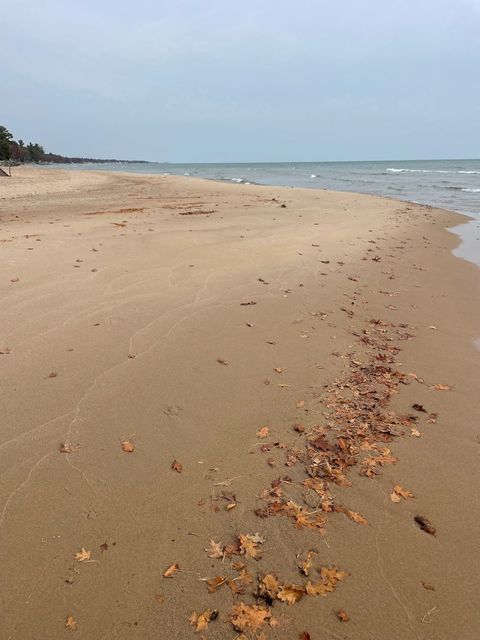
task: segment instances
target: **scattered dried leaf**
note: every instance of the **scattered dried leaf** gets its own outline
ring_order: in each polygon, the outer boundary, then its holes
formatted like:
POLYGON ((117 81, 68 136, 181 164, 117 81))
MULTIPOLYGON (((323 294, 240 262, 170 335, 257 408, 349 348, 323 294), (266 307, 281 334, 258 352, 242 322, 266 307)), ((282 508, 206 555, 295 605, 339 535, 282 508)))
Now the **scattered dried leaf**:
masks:
POLYGON ((425 532, 433 536, 437 535, 436 534, 436 530, 435 528, 427 517, 419 515, 418 515, 414 517, 414 519, 418 526, 425 532))
POLYGON ((172 577, 177 573, 179 569, 179 564, 175 563, 171 565, 163 572, 163 577, 167 578, 171 578, 172 577))
POLYGON ((349 616, 344 609, 339 609, 336 614, 339 621, 343 622, 347 622, 350 620, 349 616))
POLYGON ((121 447, 124 452, 128 453, 132 453, 135 449, 134 443, 129 440, 125 440, 121 442, 121 447))
POLYGON ((228 619, 236 631, 240 632, 247 631, 257 631, 265 624, 270 622, 271 618, 271 614, 269 608, 256 605, 249 605, 243 602, 236 603, 228 617, 228 619))
POLYGON ((263 426, 258 430, 256 434, 259 439, 261 439, 266 438, 269 434, 269 427, 267 426, 263 426))
POLYGON ((209 622, 216 619, 218 616, 218 611, 210 609, 206 609, 204 612, 200 613, 193 611, 189 619, 190 624, 195 627, 195 632, 199 632, 207 630, 209 622))
POLYGON ((402 499, 406 500, 409 499, 414 498, 414 494, 409 491, 405 489, 400 485, 397 484, 393 486, 393 489, 390 495, 391 502, 399 503, 402 499))
POLYGON ((70 631, 75 631, 77 628, 78 623, 77 622, 72 615, 67 615, 65 623, 65 628, 70 631))
POLYGON ((183 469, 183 465, 179 462, 177 460, 173 460, 172 464, 171 462, 171 469, 178 473, 181 473, 183 469))
POLYGON ((76 553, 74 557, 78 562, 82 562, 87 561, 91 559, 92 553, 91 551, 87 550, 83 547, 82 547, 80 551, 76 553))
POLYGON ((246 534, 241 534, 238 536, 240 548, 240 553, 245 556, 251 558, 258 560, 262 556, 263 552, 258 545, 263 544, 264 540, 258 533, 254 535, 246 534))

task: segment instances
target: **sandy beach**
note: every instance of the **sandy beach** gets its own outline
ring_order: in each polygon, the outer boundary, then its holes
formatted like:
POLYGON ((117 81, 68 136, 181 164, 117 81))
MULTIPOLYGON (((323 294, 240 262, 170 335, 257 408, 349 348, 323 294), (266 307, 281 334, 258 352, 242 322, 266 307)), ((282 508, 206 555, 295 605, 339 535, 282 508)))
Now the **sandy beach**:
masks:
POLYGON ((480 634, 479 590, 480 454, 479 353, 472 345, 480 326, 479 268, 451 254, 459 240, 446 229, 466 220, 459 214, 383 198, 350 193, 226 184, 181 177, 19 168, 0 180, 0 483, 1 640, 234 638, 328 640, 475 640, 480 634))

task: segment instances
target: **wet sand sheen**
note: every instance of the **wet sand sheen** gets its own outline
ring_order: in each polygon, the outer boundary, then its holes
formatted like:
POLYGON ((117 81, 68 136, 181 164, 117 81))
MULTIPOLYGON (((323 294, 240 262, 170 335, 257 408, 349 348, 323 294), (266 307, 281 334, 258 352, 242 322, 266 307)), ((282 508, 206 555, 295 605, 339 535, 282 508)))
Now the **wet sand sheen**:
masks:
POLYGON ((219 611, 202 636, 235 639, 253 610, 239 611, 240 603, 257 607, 258 632, 274 638, 296 638, 305 630, 313 638, 477 638, 480 618, 469 598, 478 588, 477 528, 480 512, 478 497, 479 410, 474 402, 479 358, 470 344, 478 326, 479 306, 471 293, 478 285, 478 269, 450 255, 457 239, 444 229, 465 219, 457 214, 364 195, 223 184, 184 178, 21 169, 0 187, 1 308, 0 313, 1 436, 0 557, 3 569, 1 638, 194 638, 192 612, 219 611), (275 575, 289 597, 279 598, 275 588, 257 599, 258 576, 275 575), (314 550, 310 576, 299 570, 297 557, 314 550), (421 530, 413 518, 425 515, 437 529, 435 537, 421 530), (307 582, 328 587, 325 596, 305 593, 307 582), (213 594, 203 579, 225 578, 213 594), (211 557, 210 539, 220 543, 222 558, 211 557), (332 567, 350 575, 337 579, 324 572, 332 567), (179 569, 167 578, 162 573, 178 562, 179 569), (348 623, 338 619, 340 609, 348 613, 348 623), (383 462, 364 462, 382 455, 383 462))

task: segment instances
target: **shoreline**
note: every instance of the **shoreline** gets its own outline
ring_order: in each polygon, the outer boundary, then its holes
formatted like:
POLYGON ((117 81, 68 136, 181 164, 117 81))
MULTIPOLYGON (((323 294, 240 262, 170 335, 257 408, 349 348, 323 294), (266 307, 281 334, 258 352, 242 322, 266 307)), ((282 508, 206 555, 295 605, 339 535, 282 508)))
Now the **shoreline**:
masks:
POLYGON ((477 638, 480 616, 469 605, 471 593, 478 589, 479 561, 475 553, 480 507, 477 497, 479 433, 475 402, 479 365, 474 346, 480 313, 477 266, 452 254, 461 240, 447 228, 465 219, 462 214, 378 196, 297 188, 244 185, 181 177, 34 168, 0 190, 1 305, 0 366, 1 383, 0 456, 5 478, 0 493, 0 556, 5 574, 3 639, 64 638, 68 615, 76 621, 78 637, 122 638, 193 637, 198 618, 189 624, 192 611, 219 610, 218 620, 207 621, 206 638, 238 638, 231 619, 240 602, 260 607, 265 618, 258 631, 283 640, 308 631, 312 638, 333 637, 449 640, 454 633, 466 640, 477 638), (256 600, 257 575, 276 575, 284 590, 256 600), (299 571, 297 557, 313 550, 311 574, 299 571), (437 529, 435 537, 421 530, 413 518, 425 515, 437 529), (318 573, 321 567, 343 572, 340 578, 318 573), (220 554, 206 552, 212 539, 220 545, 220 554), (304 586, 309 580, 323 596, 311 595, 304 586), (86 561, 74 559, 82 548, 93 555, 86 561), (339 622, 337 611, 345 610, 351 620, 339 622), (166 568, 176 564, 171 577, 163 577, 166 568))
MULTIPOLYGON (((437 210, 458 214, 465 217, 472 223, 479 222, 478 218, 471 212, 446 208, 427 202, 421 202, 406 198, 378 194, 371 192, 344 191, 337 189, 331 189, 324 187, 301 187, 281 185, 271 185, 242 179, 228 178, 221 179, 215 178, 192 176, 189 174, 181 175, 177 174, 161 173, 156 174, 124 171, 113 172, 106 170, 104 171, 95 169, 95 173, 107 173, 133 175, 148 178, 149 176, 166 177, 170 176, 184 178, 188 178, 218 182, 222 184, 271 188, 300 189, 310 189, 322 191, 332 191, 339 193, 365 195, 375 198, 379 197, 401 203, 407 203, 416 206, 429 206, 437 210)), ((480 267, 480 259, 476 257, 478 251, 467 246, 465 248, 465 256, 459 251, 453 255, 474 263, 480 267)), ((448 230, 461 238, 459 242, 474 246, 475 242, 468 233, 464 233, 455 231, 456 228, 469 223, 467 222, 461 222, 448 230)), ((58 169, 53 166, 49 166, 46 170, 67 171, 78 171, 87 172, 90 170, 79 167, 64 169, 58 169)), ((42 166, 31 165, 27 168, 40 169, 46 169, 42 166)), ((401 161, 391 160, 386 162, 396 163, 401 161)), ((186 167, 191 166, 187 163, 183 163, 186 167)), ((361 164, 364 161, 356 161, 361 164)), ((341 160, 339 164, 344 163, 341 160)), ((480 240, 477 236, 476 240, 480 240)), ((243 163, 247 165, 250 163, 243 163)))

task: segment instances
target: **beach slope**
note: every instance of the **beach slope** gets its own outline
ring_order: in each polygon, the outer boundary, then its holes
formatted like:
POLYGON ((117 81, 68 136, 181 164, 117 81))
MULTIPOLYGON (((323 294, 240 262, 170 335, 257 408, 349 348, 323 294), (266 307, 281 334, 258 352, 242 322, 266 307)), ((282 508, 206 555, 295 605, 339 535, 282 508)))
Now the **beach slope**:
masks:
POLYGON ((349 193, 225 184, 188 178, 21 168, 0 183, 0 484, 1 640, 164 638, 277 638, 381 640, 475 640, 480 634, 480 614, 473 598, 480 588, 478 555, 480 418, 478 398, 479 358, 473 346, 480 319, 478 268, 451 255, 458 239, 445 229, 464 220, 463 216, 425 206, 349 193))

